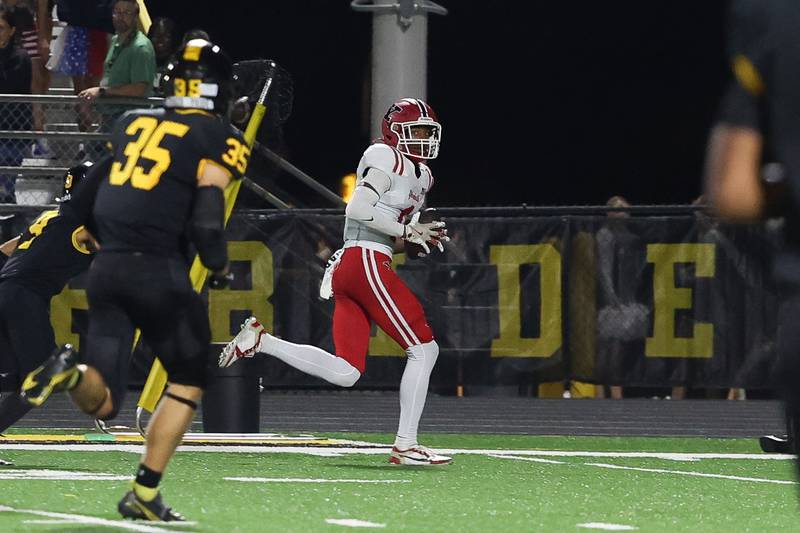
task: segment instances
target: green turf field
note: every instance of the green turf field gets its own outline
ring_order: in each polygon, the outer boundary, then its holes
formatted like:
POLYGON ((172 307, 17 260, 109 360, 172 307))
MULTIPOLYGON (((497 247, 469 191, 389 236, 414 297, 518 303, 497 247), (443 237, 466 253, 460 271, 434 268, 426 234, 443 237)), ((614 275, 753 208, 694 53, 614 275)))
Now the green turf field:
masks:
MULTIPOLYGON (((496 436, 474 435, 428 435, 425 442, 440 449, 456 449, 454 464, 445 467, 411 468, 389 465, 383 449, 317 447, 284 451, 274 448, 256 453, 240 447, 224 452, 219 446, 178 454, 163 484, 164 499, 193 522, 181 527, 118 520, 115 504, 128 487, 127 479, 137 463, 137 455, 129 451, 71 451, 6 449, 0 442, 0 458, 12 460, 15 466, 0 467, 0 531, 304 531, 370 529, 421 531, 595 531, 611 530, 666 531, 800 531, 800 510, 791 461, 761 455, 754 440, 496 436), (719 459, 703 454, 730 454, 719 459)), ((391 442, 390 435, 340 434, 327 436, 383 444, 391 442)))

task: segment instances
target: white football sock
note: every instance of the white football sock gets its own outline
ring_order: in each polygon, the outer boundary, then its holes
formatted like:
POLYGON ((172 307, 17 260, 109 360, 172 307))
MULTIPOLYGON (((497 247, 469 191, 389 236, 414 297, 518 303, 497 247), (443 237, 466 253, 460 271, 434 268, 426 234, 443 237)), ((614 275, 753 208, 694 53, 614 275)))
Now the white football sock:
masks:
POLYGON ((295 344, 265 333, 259 343, 257 351, 269 354, 277 358, 296 369, 310 375, 318 377, 338 386, 349 387, 354 385, 361 375, 359 371, 344 359, 329 353, 315 346, 295 344))
POLYGON ((400 384, 400 417, 398 430, 394 446, 402 450, 418 444, 417 439, 418 426, 424 407, 427 395, 430 376, 439 354, 439 348, 435 340, 427 343, 409 347, 406 351, 407 357, 406 366, 400 384))

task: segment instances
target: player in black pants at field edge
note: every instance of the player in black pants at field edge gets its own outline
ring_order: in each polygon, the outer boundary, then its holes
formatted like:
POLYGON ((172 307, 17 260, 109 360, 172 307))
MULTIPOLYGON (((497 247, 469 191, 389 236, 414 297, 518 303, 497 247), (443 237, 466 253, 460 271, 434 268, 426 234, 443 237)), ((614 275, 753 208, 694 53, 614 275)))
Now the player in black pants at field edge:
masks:
POLYGON ((60 293, 68 281, 88 268, 94 256, 96 243, 75 214, 76 205, 71 202, 72 191, 79 182, 95 178, 103 171, 102 164, 93 166, 89 161, 72 168, 65 174, 63 192, 57 200, 61 205, 59 209, 45 211, 20 235, 2 245, 0 251, 10 256, 0 271, 0 353, 3 368, 11 376, 15 391, 0 402, 0 432, 4 431, 24 416, 33 407, 19 397, 19 388, 24 377, 43 362, 57 349, 49 313, 51 298, 60 293))
POLYGON ((784 244, 774 259, 774 276, 784 299, 779 311, 778 351, 783 394, 786 410, 788 438, 762 437, 761 443, 765 451, 792 452, 800 430, 800 190, 800 43, 800 3, 795 0, 738 0, 733 5, 729 48, 730 62, 735 79, 728 88, 709 144, 706 175, 708 196, 718 216, 732 222, 755 222, 771 216, 785 216, 784 244))
POLYGON ((159 490, 160 479, 191 421, 205 388, 206 368, 210 345, 210 329, 206 305, 190 284, 187 242, 192 241, 204 265, 210 269, 212 286, 220 287, 229 280, 227 246, 224 236, 224 188, 244 174, 250 151, 240 132, 231 126, 226 116, 231 97, 232 65, 220 48, 205 40, 195 38, 181 47, 162 79, 165 98, 163 109, 129 111, 115 124, 111 139, 113 163, 94 196, 93 216, 101 248, 88 275, 89 333, 82 357, 68 345, 27 377, 22 393, 29 402, 40 406, 52 392, 67 390, 81 411, 105 421, 117 416, 126 390, 128 361, 136 327, 164 365, 170 382, 148 425, 144 453, 131 489, 116 506, 123 517, 159 521, 183 520, 182 516, 163 503, 159 490))

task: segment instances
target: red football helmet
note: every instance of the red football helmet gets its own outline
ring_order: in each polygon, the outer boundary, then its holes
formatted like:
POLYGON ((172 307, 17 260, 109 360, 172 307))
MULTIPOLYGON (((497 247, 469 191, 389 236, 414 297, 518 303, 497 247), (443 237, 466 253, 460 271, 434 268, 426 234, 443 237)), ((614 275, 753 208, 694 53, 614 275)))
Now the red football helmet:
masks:
POLYGON ((437 157, 441 139, 442 129, 435 112, 427 103, 419 99, 405 98, 391 105, 384 117, 382 123, 382 133, 384 142, 416 161, 433 159, 437 157), (426 137, 420 138, 418 128, 423 127, 427 130, 426 137))

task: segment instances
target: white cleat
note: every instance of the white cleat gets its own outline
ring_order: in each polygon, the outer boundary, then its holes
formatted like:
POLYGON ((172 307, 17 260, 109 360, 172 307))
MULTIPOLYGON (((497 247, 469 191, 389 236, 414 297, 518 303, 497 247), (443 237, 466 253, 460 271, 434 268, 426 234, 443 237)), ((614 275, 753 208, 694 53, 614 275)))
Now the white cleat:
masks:
POLYGON ((260 342, 262 338, 266 333, 265 329, 258 321, 256 317, 252 316, 244 321, 239 332, 223 349, 219 357, 218 364, 219 367, 229 367, 242 358, 251 358, 256 354, 260 342))
POLYGON ((390 463, 402 465, 416 465, 423 466, 444 465, 453 463, 451 457, 438 454, 429 448, 419 445, 415 445, 405 450, 401 450, 393 446, 389 461, 390 463))

